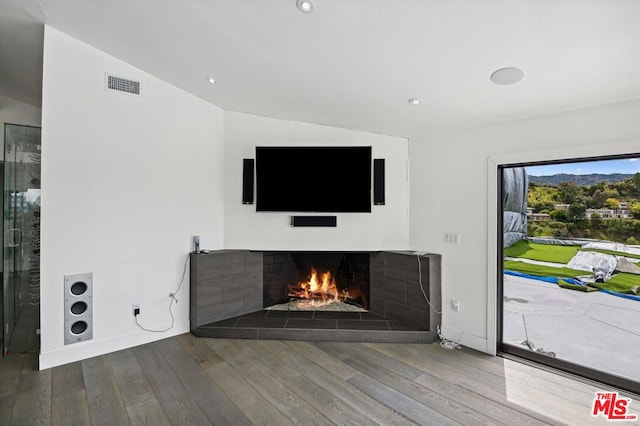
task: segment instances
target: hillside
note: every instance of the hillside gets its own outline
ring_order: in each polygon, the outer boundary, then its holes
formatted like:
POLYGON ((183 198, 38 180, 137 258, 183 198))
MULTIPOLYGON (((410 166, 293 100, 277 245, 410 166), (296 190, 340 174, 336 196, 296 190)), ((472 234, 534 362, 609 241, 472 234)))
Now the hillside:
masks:
POLYGON ((527 205, 536 213, 548 214, 547 218, 528 221, 527 232, 529 236, 551 236, 557 238, 578 238, 599 239, 635 245, 640 244, 640 172, 633 175, 618 174, 614 175, 596 174, 583 176, 569 175, 555 175, 559 179, 576 179, 555 184, 541 184, 530 181, 527 196, 527 205), (576 183, 579 177, 590 177, 598 182, 591 185, 576 183), (631 176, 618 182, 604 182, 603 178, 614 179, 621 176, 631 176), (604 213, 591 211, 588 209, 604 209, 604 213))
POLYGON ((566 174, 557 174, 549 176, 535 176, 529 175, 528 177, 530 182, 536 184, 552 186, 556 186, 561 183, 572 182, 579 186, 590 186, 601 182, 608 183, 617 183, 629 179, 634 175, 630 174, 623 174, 619 173, 611 174, 588 174, 584 175, 566 174))

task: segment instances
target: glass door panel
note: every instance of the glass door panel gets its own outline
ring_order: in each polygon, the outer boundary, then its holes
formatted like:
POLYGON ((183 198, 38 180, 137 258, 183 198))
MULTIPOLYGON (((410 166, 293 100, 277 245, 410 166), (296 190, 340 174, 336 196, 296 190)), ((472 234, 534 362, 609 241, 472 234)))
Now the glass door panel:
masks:
POLYGON ((500 217, 501 222, 499 292, 499 351, 628 390, 640 388, 640 365, 637 357, 640 340, 640 205, 640 156, 620 156, 588 160, 514 165, 500 169, 501 193, 500 217))
POLYGON ((40 185, 41 155, 40 128, 20 125, 5 124, 4 176, 3 219, 3 261, 2 265, 3 287, 3 354, 7 356, 39 350, 40 267, 40 185))

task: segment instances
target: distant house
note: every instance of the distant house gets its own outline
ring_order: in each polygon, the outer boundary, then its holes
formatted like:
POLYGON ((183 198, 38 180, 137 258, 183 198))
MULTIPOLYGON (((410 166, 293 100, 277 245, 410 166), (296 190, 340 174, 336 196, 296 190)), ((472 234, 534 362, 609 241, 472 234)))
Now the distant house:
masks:
POLYGON ((614 218, 614 210, 610 209, 597 209, 589 208, 591 209, 586 209, 585 214, 586 218, 590 220, 594 213, 595 214, 599 215, 601 219, 605 220, 614 218))
POLYGON ((570 206, 570 204, 555 204, 554 208, 557 210, 567 211, 570 206))
POLYGON ((587 219, 591 219, 593 214, 597 214, 604 220, 608 220, 616 218, 625 219, 629 219, 633 217, 630 210, 626 209, 588 209, 584 212, 587 219))
POLYGON ((550 215, 545 213, 532 213, 531 215, 527 215, 528 220, 533 221, 545 221, 550 220, 550 215))
POLYGON ((543 221, 550 220, 550 215, 545 213, 533 213, 534 209, 528 206, 526 215, 528 221, 543 221))
POLYGON ((615 212, 617 218, 629 219, 634 217, 630 210, 620 208, 622 209, 617 209, 615 212))

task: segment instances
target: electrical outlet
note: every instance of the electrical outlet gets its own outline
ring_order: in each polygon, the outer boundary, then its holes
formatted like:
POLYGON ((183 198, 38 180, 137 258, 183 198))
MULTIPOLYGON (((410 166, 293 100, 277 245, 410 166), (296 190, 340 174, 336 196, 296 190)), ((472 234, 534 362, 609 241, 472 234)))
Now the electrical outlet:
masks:
POLYGON ((455 312, 459 312, 460 308, 460 302, 457 300, 451 300, 450 302, 451 310, 455 312))
POLYGON ((132 307, 133 315, 136 316, 140 314, 140 304, 138 303, 136 303, 132 305, 132 307))

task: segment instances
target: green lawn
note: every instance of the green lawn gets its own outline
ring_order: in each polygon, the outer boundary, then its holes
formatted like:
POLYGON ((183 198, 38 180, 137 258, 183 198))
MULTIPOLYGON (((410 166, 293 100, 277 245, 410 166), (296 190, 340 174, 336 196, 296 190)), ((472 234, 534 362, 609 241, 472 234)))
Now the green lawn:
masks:
POLYGON ((627 273, 617 273, 610 279, 604 283, 594 283, 593 286, 596 287, 622 293, 628 293, 632 294, 633 293, 629 290, 635 286, 640 286, 640 275, 631 274, 627 273))
POLYGON ((564 267, 556 267, 534 264, 512 260, 506 260, 504 263, 504 269, 523 273, 536 276, 556 277, 567 278, 575 278, 576 276, 587 275, 591 274, 589 272, 564 267))
POLYGON ((558 279, 558 286, 567 289, 584 292, 594 291, 598 291, 598 289, 597 289, 582 285, 569 283, 561 279, 558 279))
POLYGON ((533 260, 550 262, 566 264, 573 258, 580 248, 578 245, 572 246, 534 243, 526 240, 521 240, 511 246, 504 249, 503 252, 505 256, 517 258, 524 258, 533 260))
MULTIPOLYGON (((563 267, 558 268, 549 266, 532 264, 518 261, 506 260, 504 263, 504 270, 509 270, 535 276, 565 278, 574 278, 578 276, 590 275, 589 272, 563 267)), ((640 275, 636 275, 627 273, 618 273, 605 283, 598 283, 588 284, 591 286, 616 292, 632 294, 631 289, 635 286, 640 285, 640 275)))

